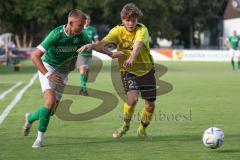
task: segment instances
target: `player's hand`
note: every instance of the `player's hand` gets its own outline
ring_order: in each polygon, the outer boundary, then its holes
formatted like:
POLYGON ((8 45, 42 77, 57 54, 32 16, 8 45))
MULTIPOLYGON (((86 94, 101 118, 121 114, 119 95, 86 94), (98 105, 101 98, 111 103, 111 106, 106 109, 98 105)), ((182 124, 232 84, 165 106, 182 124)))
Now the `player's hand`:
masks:
POLYGON ((111 58, 114 58, 112 59, 117 58, 118 58, 124 55, 124 52, 120 51, 115 51, 117 52, 113 52, 113 55, 112 53, 111 58))
POLYGON ((133 63, 134 60, 130 57, 124 62, 123 66, 126 67, 131 67, 133 63))
POLYGON ((77 52, 90 51, 92 48, 92 44, 87 44, 83 46, 77 50, 77 52))
POLYGON ((53 73, 51 74, 47 77, 49 81, 56 83, 61 83, 59 84, 63 83, 63 81, 61 77, 56 73, 53 73))

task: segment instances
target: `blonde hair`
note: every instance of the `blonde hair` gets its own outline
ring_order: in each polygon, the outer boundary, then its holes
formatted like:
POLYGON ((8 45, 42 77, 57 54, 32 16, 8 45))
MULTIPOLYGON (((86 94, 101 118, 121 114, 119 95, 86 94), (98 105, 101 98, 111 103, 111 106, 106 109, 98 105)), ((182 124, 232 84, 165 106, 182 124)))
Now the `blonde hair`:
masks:
POLYGON ((86 20, 86 18, 85 13, 80 10, 76 9, 74 9, 70 11, 68 15, 68 18, 80 18, 86 20))

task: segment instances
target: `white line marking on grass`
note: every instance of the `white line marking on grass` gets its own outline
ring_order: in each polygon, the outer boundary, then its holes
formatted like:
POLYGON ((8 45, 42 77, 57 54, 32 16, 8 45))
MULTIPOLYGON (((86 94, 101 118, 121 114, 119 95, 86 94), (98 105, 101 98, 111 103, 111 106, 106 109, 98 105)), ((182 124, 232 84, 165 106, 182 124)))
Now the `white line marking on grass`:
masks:
POLYGON ((10 112, 17 103, 20 99, 21 101, 21 99, 23 95, 28 89, 29 88, 31 87, 34 82, 34 81, 37 77, 38 74, 35 74, 31 79, 29 83, 21 90, 19 91, 15 98, 7 107, 0 116, 0 125, 1 125, 10 112))
POLYGON ((13 86, 4 92, 5 93, 0 94, 0 100, 4 98, 7 94, 11 92, 16 88, 22 84, 22 81, 21 81, 17 83, 13 86))

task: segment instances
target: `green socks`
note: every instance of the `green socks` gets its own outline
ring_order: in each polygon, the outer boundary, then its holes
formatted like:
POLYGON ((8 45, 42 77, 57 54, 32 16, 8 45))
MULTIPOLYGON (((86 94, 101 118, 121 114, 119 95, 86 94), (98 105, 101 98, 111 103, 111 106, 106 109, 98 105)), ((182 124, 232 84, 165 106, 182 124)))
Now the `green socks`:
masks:
POLYGON ((29 115, 28 118, 29 123, 31 123, 31 125, 34 121, 39 120, 39 117, 41 110, 43 107, 39 107, 41 108, 37 108, 39 109, 35 112, 29 115))
POLYGON ((80 73, 80 88, 84 90, 86 90, 87 82, 87 75, 82 73, 80 73))
MULTIPOLYGON (((231 63, 233 70, 235 70, 235 64, 233 59, 232 58, 231 63)), ((240 69, 240 61, 238 61, 237 64, 238 69, 240 69)))
POLYGON ((233 70, 235 70, 235 66, 234 61, 232 58, 231 63, 233 70))
POLYGON ((38 131, 45 132, 47 128, 50 118, 51 114, 51 110, 47 108, 42 108, 39 116, 39 120, 38 131))
POLYGON ((31 124, 32 123, 37 120, 39 120, 38 130, 42 132, 45 132, 47 128, 50 118, 51 112, 51 110, 45 107, 40 107, 37 111, 29 115, 28 120, 31 124))

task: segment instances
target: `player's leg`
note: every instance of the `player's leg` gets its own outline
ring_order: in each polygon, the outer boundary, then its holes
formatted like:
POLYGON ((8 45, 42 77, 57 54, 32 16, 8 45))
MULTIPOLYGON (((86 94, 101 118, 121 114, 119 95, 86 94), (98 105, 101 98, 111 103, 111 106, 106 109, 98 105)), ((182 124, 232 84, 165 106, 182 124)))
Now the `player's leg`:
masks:
POLYGON ((138 83, 140 87, 140 89, 141 95, 144 100, 144 106, 142 110, 141 117, 141 122, 137 131, 138 136, 143 138, 147 136, 146 131, 146 129, 150 123, 152 119, 153 114, 155 109, 156 91, 156 87, 155 72, 156 71, 152 70, 150 72, 138 79, 138 83))
POLYGON ((115 138, 119 138, 123 136, 128 131, 130 127, 130 123, 133 115, 134 114, 134 110, 138 100, 138 97, 139 93, 138 88, 135 81, 136 79, 137 78, 133 75, 128 73, 122 73, 122 79, 125 91, 127 95, 127 99, 123 107, 124 107, 123 118, 123 126, 115 131, 113 134, 114 139, 115 138))
MULTIPOLYGON (((44 105, 40 106, 39 106, 37 110, 31 114, 30 113, 26 113, 25 116, 25 123, 23 127, 23 130, 24 136, 27 136, 29 133, 31 126, 31 124, 35 122, 37 120, 39 120, 39 117, 42 110, 43 107, 44 109, 44 105)), ((50 84, 52 83, 40 72, 38 72, 40 82, 42 91, 43 93, 47 90, 52 88, 50 84)), ((53 73, 54 69, 52 67, 45 63, 44 64, 44 65, 47 69, 48 71, 52 71, 53 73)))
POLYGON ((235 70, 235 64, 234 60, 235 56, 235 50, 232 49, 230 50, 232 55, 231 60, 232 69, 235 70))
POLYGON ((150 123, 152 119, 153 114, 155 109, 155 102, 153 101, 145 100, 144 106, 141 114, 141 124, 139 126, 137 133, 139 137, 143 137, 143 138, 147 136, 146 131, 146 129, 150 123))
POLYGON ((89 69, 91 62, 92 57, 91 59, 91 57, 87 57, 80 55, 78 57, 79 65, 81 66, 79 67, 80 75, 80 94, 87 96, 88 95, 87 88, 87 84, 89 69))
POLYGON ((33 148, 37 148, 42 147, 42 142, 49 123, 51 114, 51 110, 56 107, 56 94, 55 90, 51 89, 49 89, 45 91, 44 94, 45 105, 43 107, 39 108, 39 115, 38 113, 39 119, 38 130, 37 137, 35 141, 32 146, 33 148))
POLYGON ((68 79, 68 75, 66 74, 59 74, 63 80, 63 84, 54 84, 51 82, 50 81, 50 86, 46 88, 52 88, 50 89, 45 89, 44 92, 44 102, 45 106, 40 109, 39 118, 38 130, 37 137, 33 145, 31 146, 34 148, 38 148, 42 146, 42 142, 44 137, 44 133, 46 132, 50 119, 51 116, 54 115, 55 112, 57 108, 58 103, 59 103, 62 96, 63 91, 67 83, 68 79))
POLYGON ((238 57, 238 69, 240 69, 240 57, 238 57))
POLYGON ((125 102, 123 108, 124 106, 123 119, 123 123, 122 127, 118 128, 113 134, 114 139, 115 138, 119 138, 123 136, 128 131, 130 127, 130 123, 133 115, 134 114, 134 110, 138 100, 138 93, 139 95, 138 91, 134 90, 127 92, 127 101, 125 102))
MULTIPOLYGON (((43 106, 39 106, 37 110, 34 112, 30 114, 31 113, 26 113, 25 116, 25 122, 23 126, 23 132, 24 136, 27 136, 29 134, 32 123, 33 123, 37 120, 39 120, 40 113, 42 109, 45 106, 41 105, 43 106)), ((50 89, 50 84, 46 77, 39 72, 38 73, 40 82, 42 90, 43 93, 46 89, 50 89)))
POLYGON ((87 92, 87 80, 88 68, 86 66, 82 65, 79 70, 80 70, 80 91, 83 96, 85 92, 86 94, 87 92))
MULTIPOLYGON (((56 84, 50 81, 40 72, 38 72, 41 86, 44 97, 44 105, 40 106, 35 112, 31 114, 27 114, 26 119, 26 121, 24 127, 24 134, 27 132, 28 135, 32 123, 37 120, 39 120, 38 131, 37 138, 32 147, 35 148, 41 147, 42 145, 43 136, 47 129, 47 128, 50 118, 51 113, 54 109, 54 112, 57 104, 58 97, 62 96, 58 94, 57 93, 56 91, 60 90, 61 94, 67 82, 67 75, 60 74, 61 77, 63 78, 64 82, 63 84, 56 84)), ((54 69, 50 66, 48 64, 44 63, 44 65, 47 69, 49 71, 54 72, 54 69)))
POLYGON ((240 69, 240 51, 237 51, 236 57, 237 59, 238 69, 240 69))
POLYGON ((63 94, 64 89, 68 81, 68 74, 59 74, 63 80, 63 84, 55 84, 54 89, 55 91, 56 103, 55 107, 51 109, 51 116, 53 116, 56 112, 58 106, 63 94))

